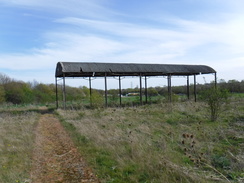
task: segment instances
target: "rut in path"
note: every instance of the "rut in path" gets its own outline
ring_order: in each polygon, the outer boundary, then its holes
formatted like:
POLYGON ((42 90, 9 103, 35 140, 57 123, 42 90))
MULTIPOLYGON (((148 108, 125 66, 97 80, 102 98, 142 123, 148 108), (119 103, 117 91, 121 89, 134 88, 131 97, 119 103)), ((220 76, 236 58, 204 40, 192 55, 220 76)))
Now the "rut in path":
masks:
POLYGON ((85 162, 82 158, 80 154, 67 133, 61 125, 58 119, 54 115, 50 114, 45 114, 41 116, 41 117, 36 128, 36 139, 35 146, 33 154, 33 162, 31 176, 32 183, 54 183, 61 182, 65 183, 88 182, 97 183, 99 182, 85 162))

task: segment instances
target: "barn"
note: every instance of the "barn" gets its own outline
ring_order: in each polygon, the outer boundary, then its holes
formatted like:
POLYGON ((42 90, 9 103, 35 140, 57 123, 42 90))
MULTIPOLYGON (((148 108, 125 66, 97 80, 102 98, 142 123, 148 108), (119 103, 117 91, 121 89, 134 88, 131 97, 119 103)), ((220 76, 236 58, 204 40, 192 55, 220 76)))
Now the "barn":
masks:
POLYGON ((63 107, 66 108, 66 99, 65 82, 65 78, 71 77, 72 78, 89 78, 90 96, 92 95, 91 90, 91 78, 96 77, 104 77, 104 86, 105 106, 108 106, 107 83, 107 77, 118 77, 119 84, 120 100, 120 106, 121 104, 121 77, 131 76, 135 76, 139 78, 140 84, 140 103, 143 104, 142 97, 142 77, 146 78, 145 79, 145 91, 146 103, 147 101, 147 77, 158 76, 166 76, 168 81, 168 91, 169 101, 171 102, 172 97, 171 80, 171 76, 186 76, 187 90, 187 95, 189 100, 189 77, 192 76, 194 77, 194 97, 196 102, 196 76, 202 74, 214 74, 215 84, 217 81, 217 72, 212 68, 208 66, 204 65, 190 65, 168 64, 148 64, 126 63, 112 63, 90 62, 58 62, 56 68, 55 76, 56 90, 56 102, 57 108, 59 107, 58 100, 58 94, 57 83, 58 79, 62 79, 63 97, 63 107))

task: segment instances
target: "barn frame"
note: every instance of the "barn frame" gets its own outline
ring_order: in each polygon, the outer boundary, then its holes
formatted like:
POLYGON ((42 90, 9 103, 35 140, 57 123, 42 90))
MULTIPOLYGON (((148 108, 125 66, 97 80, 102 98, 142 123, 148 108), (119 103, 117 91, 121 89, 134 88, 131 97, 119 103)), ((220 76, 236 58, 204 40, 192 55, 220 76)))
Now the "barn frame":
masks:
POLYGON ((107 108, 108 104, 107 81, 107 77, 119 77, 119 87, 120 105, 122 105, 121 98, 121 77, 130 76, 138 76, 140 83, 140 104, 143 104, 142 97, 142 77, 145 77, 145 90, 146 104, 147 102, 147 77, 152 76, 166 76, 168 83, 168 90, 169 102, 172 102, 172 97, 171 76, 187 76, 187 95, 188 99, 190 98, 189 85, 189 76, 194 76, 194 97, 195 101, 197 100, 196 85, 196 76, 202 74, 214 74, 215 87, 217 83, 217 72, 212 68, 208 66, 204 65, 188 65, 166 64, 148 64, 126 63, 114 63, 80 62, 58 62, 56 68, 55 78, 56 90, 56 107, 59 108, 58 97, 58 78, 63 80, 62 88, 63 98, 63 108, 66 109, 66 101, 65 78, 68 77, 73 78, 80 77, 89 78, 90 100, 91 104, 92 89, 91 91, 91 78, 96 77, 104 77, 105 91, 104 95, 105 97, 105 105, 107 108))

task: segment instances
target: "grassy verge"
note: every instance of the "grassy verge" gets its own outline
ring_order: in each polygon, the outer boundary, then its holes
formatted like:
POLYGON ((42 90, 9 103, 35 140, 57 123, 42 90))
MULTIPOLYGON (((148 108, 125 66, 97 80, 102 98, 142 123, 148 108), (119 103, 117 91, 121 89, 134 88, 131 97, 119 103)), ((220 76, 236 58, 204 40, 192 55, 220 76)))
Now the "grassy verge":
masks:
POLYGON ((243 157, 242 152, 244 151, 243 130, 244 132, 243 100, 236 100, 231 102, 226 110, 222 115, 217 122, 210 122, 203 103, 186 102, 169 104, 158 104, 133 108, 114 108, 87 110, 87 109, 63 111, 59 109, 58 113, 63 120, 63 124, 70 133, 83 155, 94 168, 102 182, 210 182, 237 182, 243 180, 243 157))
POLYGON ((0 115, 0 182, 7 183, 19 182, 21 183, 26 182, 30 182, 29 175, 31 166, 32 148, 33 150, 34 136, 33 132, 38 117, 37 113, 31 112, 1 112, 0 115))
POLYGON ((47 105, 43 105, 39 104, 41 105, 24 104, 20 105, 8 104, 1 104, 0 107, 0 112, 3 113, 1 112, 12 113, 22 113, 27 111, 32 112, 40 112, 41 114, 41 110, 46 110, 45 112, 51 111, 49 112, 52 112, 55 108, 56 110, 56 105, 52 104, 47 105))

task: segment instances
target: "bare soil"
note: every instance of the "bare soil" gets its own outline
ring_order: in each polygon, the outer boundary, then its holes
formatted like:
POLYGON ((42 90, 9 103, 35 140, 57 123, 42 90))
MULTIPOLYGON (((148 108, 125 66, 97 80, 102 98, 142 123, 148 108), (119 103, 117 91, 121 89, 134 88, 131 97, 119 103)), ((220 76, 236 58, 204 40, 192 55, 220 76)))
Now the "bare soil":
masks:
POLYGON ((81 156, 71 139, 60 123, 60 122, 54 115, 50 114, 45 114, 41 116, 41 117, 37 125, 35 133, 36 133, 36 139, 35 146, 33 154, 33 162, 31 174, 31 183, 67 183, 90 182, 95 183, 99 182, 98 180, 81 156))

